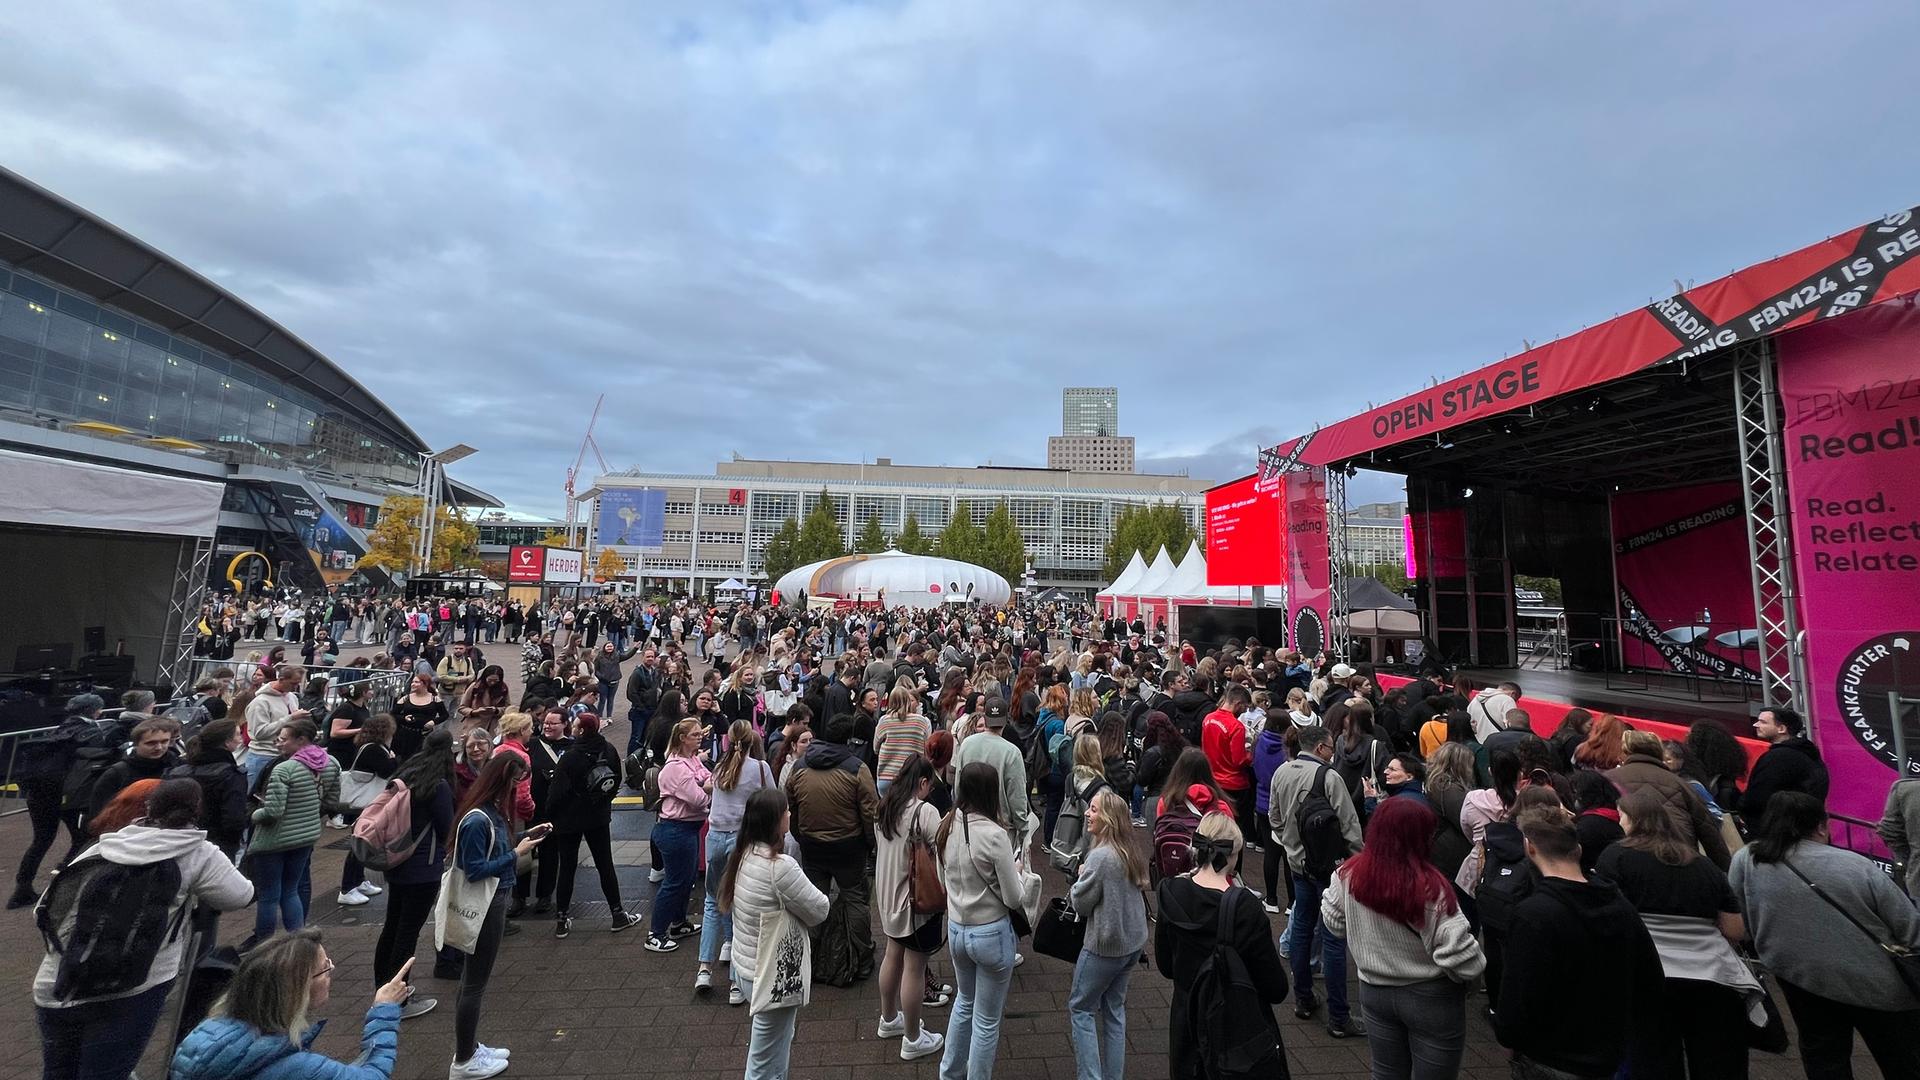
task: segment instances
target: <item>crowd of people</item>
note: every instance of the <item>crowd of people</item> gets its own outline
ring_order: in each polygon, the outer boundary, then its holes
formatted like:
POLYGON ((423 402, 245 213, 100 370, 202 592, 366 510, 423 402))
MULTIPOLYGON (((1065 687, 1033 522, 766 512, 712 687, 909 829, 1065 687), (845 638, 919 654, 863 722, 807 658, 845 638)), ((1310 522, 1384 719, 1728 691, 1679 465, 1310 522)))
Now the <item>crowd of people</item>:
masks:
MULTIPOLYGON (((1920 1074, 1920 1001, 1898 954, 1920 944, 1914 903, 1867 858, 1825 843, 1825 770, 1792 709, 1761 711, 1758 761, 1720 724, 1702 720, 1676 742, 1576 708, 1551 731, 1536 732, 1521 688, 1433 671, 1386 689, 1368 668, 1250 640, 1201 649, 1151 628, 1068 607, 829 610, 595 598, 532 609, 457 601, 302 609, 306 628, 169 709, 137 691, 103 737, 97 700, 76 699, 57 784, 50 815, 40 812, 12 906, 39 903, 57 941, 91 940, 94 876, 126 895, 134 874, 99 868, 177 864, 178 874, 149 885, 155 920, 189 910, 200 950, 214 941, 218 912, 256 905, 231 993, 179 1047, 179 1080, 242 1080, 294 1053, 332 967, 312 929, 311 853, 328 824, 354 830, 336 901, 352 907, 386 894, 358 1079, 390 1072, 400 1025, 437 1007, 409 978, 423 928, 437 923, 434 977, 458 981, 451 1080, 496 1076, 511 1054, 478 1041, 488 981, 506 935, 579 933, 572 902, 581 844, 592 855, 612 934, 635 929, 645 951, 669 955, 690 941, 689 988, 751 1013, 747 1077, 784 1077, 811 985, 874 984, 876 1029, 908 1061, 939 1055, 943 1078, 992 1076, 1012 973, 1033 950, 1074 964, 1061 1028, 1083 1080, 1124 1074, 1129 983, 1144 964, 1172 983, 1169 1054, 1173 1076, 1287 1075, 1276 1006, 1367 1046, 1375 1077, 1454 1077, 1466 1051, 1469 1007, 1483 1008, 1518 1077, 1744 1077, 1751 1047, 1781 1049, 1784 1033, 1768 984, 1785 1000, 1809 1077, 1847 1076, 1856 1032, 1887 1076, 1920 1074), (373 714, 350 666, 317 683, 283 649, 384 633, 362 670, 411 672, 410 692, 373 714), (626 788, 653 813, 650 911, 623 895, 610 850, 614 803, 626 788), (482 655, 493 619, 521 649, 522 694, 482 655), (62 883, 40 894, 33 877, 64 821, 74 837, 62 883), (240 986, 290 988, 271 1005, 234 1000, 240 986)), ((50 1077, 114 1074, 87 1037, 107 1021, 151 1030, 171 982, 193 962, 163 945, 137 983, 88 993, 67 951, 50 949, 35 988, 50 1077)), ((1899 854, 1920 826, 1920 784, 1896 784, 1883 830, 1899 854)))

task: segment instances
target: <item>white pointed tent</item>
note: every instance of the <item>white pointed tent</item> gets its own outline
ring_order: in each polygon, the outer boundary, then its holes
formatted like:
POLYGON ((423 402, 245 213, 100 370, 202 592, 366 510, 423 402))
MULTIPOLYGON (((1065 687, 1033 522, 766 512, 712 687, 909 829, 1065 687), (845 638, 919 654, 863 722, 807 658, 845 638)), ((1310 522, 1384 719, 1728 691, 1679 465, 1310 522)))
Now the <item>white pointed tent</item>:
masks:
POLYGON ((1210 597, 1206 580, 1206 563, 1197 541, 1192 541, 1173 574, 1162 590, 1165 595, 1174 600, 1203 600, 1210 597))
POLYGON ((1146 573, 1147 566, 1140 552, 1136 550, 1131 559, 1118 577, 1105 589, 1095 595, 1101 609, 1111 615, 1116 606, 1118 598, 1129 594, 1128 590, 1146 573))
POLYGON ((1170 607, 1164 589, 1173 576, 1176 568, 1166 548, 1162 545, 1144 575, 1130 590, 1132 611, 1143 619, 1150 630, 1158 623, 1164 623, 1170 607))

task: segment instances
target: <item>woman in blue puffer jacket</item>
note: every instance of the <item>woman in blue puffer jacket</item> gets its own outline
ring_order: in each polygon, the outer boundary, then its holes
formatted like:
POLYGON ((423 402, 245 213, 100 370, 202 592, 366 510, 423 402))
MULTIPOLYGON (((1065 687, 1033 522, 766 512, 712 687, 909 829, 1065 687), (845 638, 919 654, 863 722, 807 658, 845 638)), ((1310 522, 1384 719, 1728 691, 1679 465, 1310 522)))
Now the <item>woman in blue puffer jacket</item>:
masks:
POLYGON ((308 929, 278 935, 249 951, 235 973, 226 995, 214 1008, 213 1015, 193 1029, 177 1048, 170 1070, 170 1080, 389 1080, 395 1063, 401 1002, 406 998, 409 961, 376 992, 363 1029, 360 1057, 346 1064, 310 1050, 325 1021, 309 1023, 309 1014, 327 1004, 333 968, 317 930, 308 929))

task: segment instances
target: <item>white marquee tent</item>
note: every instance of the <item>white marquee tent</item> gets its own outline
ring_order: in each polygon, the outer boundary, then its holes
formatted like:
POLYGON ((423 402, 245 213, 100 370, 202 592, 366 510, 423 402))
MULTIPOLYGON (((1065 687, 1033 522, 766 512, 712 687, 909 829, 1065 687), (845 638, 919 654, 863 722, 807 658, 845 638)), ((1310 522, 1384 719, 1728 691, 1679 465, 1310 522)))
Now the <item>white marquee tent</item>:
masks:
POLYGON ((888 606, 936 607, 955 596, 995 607, 1011 601, 1013 591, 1004 577, 986 568, 955 560, 890 551, 847 556, 812 563, 795 569, 782 576, 773 588, 788 602, 796 602, 802 593, 812 597, 828 597, 865 602, 885 601, 888 606))

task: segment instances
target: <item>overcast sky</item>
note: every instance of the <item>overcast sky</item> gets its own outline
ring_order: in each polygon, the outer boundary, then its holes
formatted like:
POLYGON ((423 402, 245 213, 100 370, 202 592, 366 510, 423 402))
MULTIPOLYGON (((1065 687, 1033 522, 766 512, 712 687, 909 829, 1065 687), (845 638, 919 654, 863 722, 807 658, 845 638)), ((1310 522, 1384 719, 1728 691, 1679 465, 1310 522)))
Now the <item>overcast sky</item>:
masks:
POLYGON ((527 512, 553 513, 596 393, 609 397, 596 437, 614 466, 700 472, 729 456, 1041 465, 1065 384, 1115 384, 1143 465, 1224 480, 1252 470, 1257 448, 1623 311, 1920 201, 1910 58, 1920 7, 1784 5, 1343 5, 1317 16, 1283 4, 961 0, 896 3, 92 3, 0 6, 0 161, 210 275, 334 359, 437 446, 463 440, 482 450, 455 473, 527 512))

